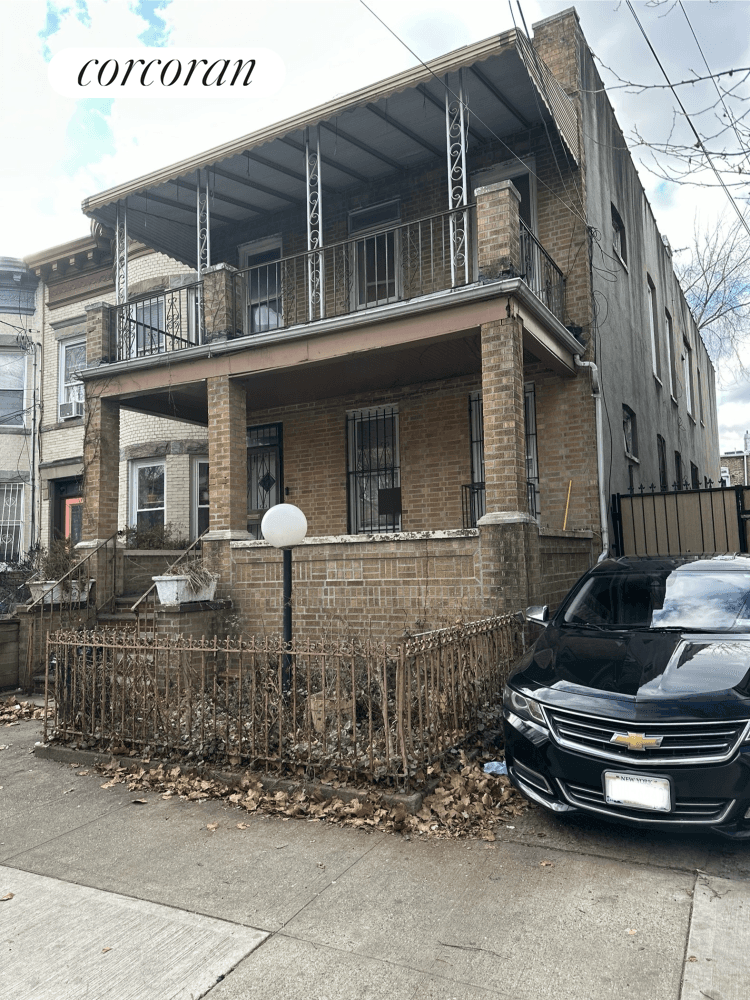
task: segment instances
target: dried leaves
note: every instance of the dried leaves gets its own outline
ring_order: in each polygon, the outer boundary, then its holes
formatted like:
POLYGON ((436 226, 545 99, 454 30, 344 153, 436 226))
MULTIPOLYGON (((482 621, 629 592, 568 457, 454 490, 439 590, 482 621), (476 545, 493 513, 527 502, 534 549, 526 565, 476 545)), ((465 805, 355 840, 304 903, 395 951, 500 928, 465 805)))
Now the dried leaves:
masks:
POLYGON ((14 725, 22 720, 31 719, 36 719, 40 720, 44 719, 45 713, 44 708, 36 705, 31 702, 22 701, 18 701, 14 695, 0 702, 0 726, 7 726, 14 725))
MULTIPOLYGON (((403 804, 393 805, 385 802, 382 795, 375 791, 363 791, 361 795, 347 802, 319 787, 304 788, 291 786, 289 790, 266 790, 257 775, 246 772, 235 787, 219 782, 183 773, 179 767, 160 765, 148 769, 134 764, 127 768, 114 763, 98 769, 109 776, 102 789, 124 783, 129 791, 155 791, 164 799, 177 796, 186 801, 223 800, 252 814, 256 812, 312 822, 322 821, 351 827, 434 837, 478 836, 489 842, 495 841, 494 830, 498 821, 517 816, 527 808, 524 800, 511 786, 507 777, 484 775, 481 763, 468 762, 464 756, 460 770, 445 774, 431 794, 426 796, 417 815, 408 814, 403 804)), ((237 828, 246 830, 247 824, 238 822, 237 828)), ((207 824, 207 829, 214 830, 215 824, 207 824)))

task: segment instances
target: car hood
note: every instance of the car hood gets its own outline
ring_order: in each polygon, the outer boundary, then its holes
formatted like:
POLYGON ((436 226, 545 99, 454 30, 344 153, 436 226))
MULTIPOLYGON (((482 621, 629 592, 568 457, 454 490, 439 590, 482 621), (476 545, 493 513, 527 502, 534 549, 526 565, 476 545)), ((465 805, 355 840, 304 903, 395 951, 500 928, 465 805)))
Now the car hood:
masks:
POLYGON ((624 716, 705 715, 729 714, 743 716, 750 714, 750 634, 702 634, 638 631, 608 633, 550 625, 523 659, 514 675, 514 683, 536 690, 540 699, 551 704, 571 704, 571 699, 590 703, 588 709, 602 713, 602 699, 621 705, 624 716))

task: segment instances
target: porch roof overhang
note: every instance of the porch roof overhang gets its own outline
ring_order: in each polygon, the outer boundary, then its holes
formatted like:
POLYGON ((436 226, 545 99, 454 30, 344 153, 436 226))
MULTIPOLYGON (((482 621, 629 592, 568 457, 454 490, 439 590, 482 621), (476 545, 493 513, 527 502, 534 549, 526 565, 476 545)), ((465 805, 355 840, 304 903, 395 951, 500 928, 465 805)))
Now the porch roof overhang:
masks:
POLYGON ((400 173, 422 162, 446 157, 445 82, 455 91, 458 78, 448 76, 463 68, 469 109, 468 149, 544 122, 555 130, 576 165, 579 158, 577 119, 574 104, 523 35, 512 30, 455 51, 293 117, 85 199, 82 204, 83 212, 110 230, 115 227, 117 205, 127 200, 129 236, 196 268, 196 173, 209 170, 212 240, 221 240, 222 230, 231 238, 233 229, 247 237, 254 222, 285 209, 305 207, 306 191, 304 150, 306 128, 319 125, 324 209, 326 196, 344 192, 400 173))
POLYGON ((271 333, 217 341, 180 351, 114 363, 78 373, 83 382, 94 383, 96 396, 117 398, 123 408, 200 424, 208 423, 206 379, 226 374, 242 383, 248 392, 248 410, 295 404, 379 388, 384 389, 481 372, 481 325, 515 314, 523 323, 523 347, 556 373, 575 378, 578 373, 573 357, 583 351, 583 346, 518 277, 479 283, 413 300, 271 333))

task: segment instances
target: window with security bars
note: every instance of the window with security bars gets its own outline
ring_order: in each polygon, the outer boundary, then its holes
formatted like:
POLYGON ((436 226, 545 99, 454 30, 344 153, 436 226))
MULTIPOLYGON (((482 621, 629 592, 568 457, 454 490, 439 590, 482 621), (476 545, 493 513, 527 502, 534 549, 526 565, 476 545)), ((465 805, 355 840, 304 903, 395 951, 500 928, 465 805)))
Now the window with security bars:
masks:
POLYGON ((535 383, 526 383, 524 388, 526 464, 527 491, 529 514, 533 517, 538 518, 540 514, 540 491, 539 474, 535 396, 535 383))
POLYGON ((7 354, 0 354, 0 425, 11 426, 24 426, 24 403, 26 360, 25 354, 7 354))
POLYGON ((0 563, 15 563, 20 561, 23 543, 23 492, 24 488, 22 483, 7 483, 0 486, 0 563))
POLYGON ((353 411, 347 414, 349 530, 350 534, 397 532, 401 530, 401 496, 398 425, 398 411, 395 406, 353 411))
POLYGON ((260 526, 263 516, 268 509, 282 501, 282 424, 275 423, 250 427, 247 431, 247 504, 248 530, 252 537, 261 538, 260 526))

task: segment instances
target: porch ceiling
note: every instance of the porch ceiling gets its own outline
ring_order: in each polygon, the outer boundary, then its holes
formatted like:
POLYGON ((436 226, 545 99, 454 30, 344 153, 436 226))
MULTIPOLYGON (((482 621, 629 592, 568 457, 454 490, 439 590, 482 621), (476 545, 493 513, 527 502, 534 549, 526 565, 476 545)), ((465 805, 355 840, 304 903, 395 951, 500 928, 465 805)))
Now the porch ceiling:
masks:
MULTIPOLYGON (((246 388, 249 412, 337 397, 349 397, 355 394, 375 390, 386 393, 402 386, 481 372, 481 349, 479 330, 465 332, 460 336, 440 339, 307 365, 302 370, 286 369, 267 370, 239 376, 238 381, 246 388)), ((136 396, 120 396, 120 406, 141 412, 184 420, 206 425, 208 421, 206 383, 202 381, 156 389, 136 396)))
MULTIPOLYGON (((233 229, 250 238, 254 221, 292 206, 304 210, 306 193, 304 152, 305 128, 320 124, 324 218, 326 197, 391 176, 429 159, 445 159, 444 78, 465 67, 469 125, 469 150, 496 136, 506 136, 544 120, 555 128, 575 161, 578 156, 576 118, 572 102, 542 62, 535 57, 528 41, 514 30, 458 50, 400 74, 292 118, 84 200, 82 211, 107 227, 114 229, 117 203, 127 198, 129 236, 196 268, 196 171, 209 169, 212 238, 221 243, 222 229, 229 235, 233 229)), ((452 77, 448 84, 455 90, 458 78, 452 77)))

